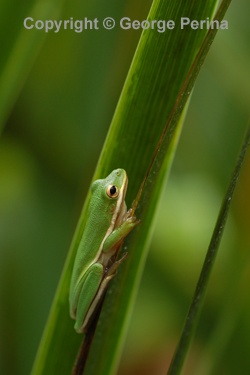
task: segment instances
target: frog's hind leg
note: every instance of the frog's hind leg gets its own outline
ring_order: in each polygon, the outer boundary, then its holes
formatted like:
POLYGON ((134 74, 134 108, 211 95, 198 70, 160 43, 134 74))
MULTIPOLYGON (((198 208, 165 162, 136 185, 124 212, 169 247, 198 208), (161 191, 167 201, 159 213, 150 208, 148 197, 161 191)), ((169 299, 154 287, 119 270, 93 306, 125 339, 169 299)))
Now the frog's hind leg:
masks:
POLYGON ((114 262, 108 270, 106 270, 106 274, 104 273, 104 269, 102 264, 98 263, 93 264, 90 269, 82 287, 79 298, 77 307, 76 316, 75 330, 79 333, 84 332, 99 303, 100 303, 110 281, 116 274, 117 269, 127 256, 127 253, 124 253, 122 257, 118 260, 114 262))
POLYGON ((98 290, 102 282, 104 272, 102 264, 96 263, 90 267, 87 277, 86 277, 79 295, 78 304, 77 302, 76 319, 74 329, 79 333, 83 333, 88 323, 89 319, 93 312, 97 303, 96 299, 98 299, 98 290))

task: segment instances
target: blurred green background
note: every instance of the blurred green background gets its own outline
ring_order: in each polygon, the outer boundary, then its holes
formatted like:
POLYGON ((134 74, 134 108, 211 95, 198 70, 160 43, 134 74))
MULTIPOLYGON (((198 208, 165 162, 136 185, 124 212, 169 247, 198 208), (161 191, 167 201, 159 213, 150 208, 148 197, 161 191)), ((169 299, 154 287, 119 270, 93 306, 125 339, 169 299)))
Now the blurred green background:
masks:
MULTIPOLYGON (((68 30, 45 35, 43 31, 38 31, 34 46, 38 57, 27 57, 23 75, 23 85, 17 84, 10 103, 0 144, 0 373, 24 375, 30 371, 75 227, 124 81, 140 35, 140 30, 125 31, 117 27, 112 30, 84 30, 81 34, 68 30)), ((250 1, 232 2, 226 17, 229 23, 229 30, 219 32, 198 79, 192 98, 170 177, 158 211, 150 252, 131 322, 118 374, 164 374, 178 339, 211 235, 223 195, 230 177, 249 115, 250 99, 250 29, 249 25, 250 1)), ((201 318, 185 369, 184 374, 249 374, 250 322, 249 280, 250 276, 249 248, 250 242, 249 226, 250 222, 250 159, 249 155, 242 172, 233 202, 227 226, 201 318)), ((135 3, 131 0, 116 2, 112 0, 105 5, 102 1, 55 4, 60 19, 104 18, 110 16, 118 20, 125 16, 140 20, 146 19, 151 2, 140 0, 135 3)), ((15 0, 11 5, 3 0, 0 5, 1 45, 0 70, 4 72, 19 36, 24 32, 22 23, 25 17, 31 16, 36 4, 43 10, 43 2, 19 3, 15 0)), ((28 36, 34 31, 25 31, 28 36)))

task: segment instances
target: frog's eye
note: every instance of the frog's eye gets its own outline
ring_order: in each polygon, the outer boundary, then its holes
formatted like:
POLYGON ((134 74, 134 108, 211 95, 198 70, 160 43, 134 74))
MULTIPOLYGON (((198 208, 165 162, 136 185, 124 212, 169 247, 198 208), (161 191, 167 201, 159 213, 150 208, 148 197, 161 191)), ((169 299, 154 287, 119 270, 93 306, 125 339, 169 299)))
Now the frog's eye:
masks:
POLYGON ((117 186, 113 185, 109 185, 106 191, 106 194, 109 196, 107 197, 114 198, 118 197, 119 193, 119 190, 117 186))

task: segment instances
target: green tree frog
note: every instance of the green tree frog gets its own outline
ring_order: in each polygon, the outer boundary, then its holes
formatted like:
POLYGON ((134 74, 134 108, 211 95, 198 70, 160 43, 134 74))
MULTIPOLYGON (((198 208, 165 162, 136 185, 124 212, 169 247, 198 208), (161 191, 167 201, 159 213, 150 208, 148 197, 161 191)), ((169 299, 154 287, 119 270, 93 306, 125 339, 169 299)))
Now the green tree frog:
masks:
POLYGON ((115 275, 117 269, 127 254, 117 261, 116 256, 121 246, 124 239, 128 234, 138 223, 131 208, 128 212, 125 201, 128 179, 125 170, 121 169, 116 169, 109 174, 105 179, 99 179, 93 182, 91 189, 92 194, 88 208, 88 219, 80 241, 76 256, 71 280, 69 302, 70 300, 70 315, 75 321, 75 329, 79 334, 85 331, 91 317, 103 295, 107 287, 109 282, 115 275))

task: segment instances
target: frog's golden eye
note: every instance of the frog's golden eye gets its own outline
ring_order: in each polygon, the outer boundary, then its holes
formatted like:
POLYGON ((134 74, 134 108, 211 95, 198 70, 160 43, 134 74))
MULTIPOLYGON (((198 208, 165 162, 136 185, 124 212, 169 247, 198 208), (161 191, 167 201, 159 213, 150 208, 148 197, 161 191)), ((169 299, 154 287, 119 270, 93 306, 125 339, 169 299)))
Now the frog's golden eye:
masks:
POLYGON ((106 191, 106 194, 109 196, 107 197, 114 198, 118 197, 119 193, 119 190, 117 186, 113 185, 109 185, 106 191))

